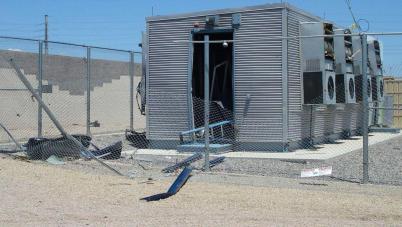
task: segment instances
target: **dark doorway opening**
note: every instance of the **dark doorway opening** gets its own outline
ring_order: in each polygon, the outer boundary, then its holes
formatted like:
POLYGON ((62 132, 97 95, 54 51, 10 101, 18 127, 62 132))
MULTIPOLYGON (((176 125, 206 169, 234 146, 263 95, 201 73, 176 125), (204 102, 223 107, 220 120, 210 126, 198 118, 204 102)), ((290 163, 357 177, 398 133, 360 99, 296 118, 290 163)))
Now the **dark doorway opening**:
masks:
MULTIPOLYGON (((214 123, 229 120, 233 120, 233 70, 233 43, 229 42, 227 43, 210 43, 209 52, 209 65, 210 107, 210 123, 214 123)), ((204 126, 204 100, 205 96, 204 91, 204 43, 194 43, 192 77, 193 118, 195 128, 204 126)), ((233 40, 233 31, 226 31, 216 30, 218 31, 198 32, 193 34, 193 41, 203 41, 206 34, 208 34, 210 41, 217 40, 233 40)))

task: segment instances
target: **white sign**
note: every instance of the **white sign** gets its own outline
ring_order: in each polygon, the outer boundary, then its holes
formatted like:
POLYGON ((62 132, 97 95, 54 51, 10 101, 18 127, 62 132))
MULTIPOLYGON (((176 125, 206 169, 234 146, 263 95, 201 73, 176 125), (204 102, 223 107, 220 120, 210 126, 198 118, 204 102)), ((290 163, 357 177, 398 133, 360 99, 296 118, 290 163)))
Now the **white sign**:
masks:
POLYGON ((306 169, 301 171, 301 176, 302 178, 309 177, 313 177, 322 176, 331 175, 332 173, 332 166, 328 166, 330 167, 325 167, 310 169, 306 169))

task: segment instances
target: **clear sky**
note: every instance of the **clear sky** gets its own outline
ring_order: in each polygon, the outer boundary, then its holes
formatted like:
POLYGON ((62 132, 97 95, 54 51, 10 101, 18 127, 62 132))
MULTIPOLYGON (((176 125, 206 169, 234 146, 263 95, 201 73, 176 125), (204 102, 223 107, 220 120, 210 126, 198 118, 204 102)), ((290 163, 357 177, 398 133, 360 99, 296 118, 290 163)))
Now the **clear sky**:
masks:
MULTIPOLYGON (((138 50, 138 43, 140 42, 141 32, 145 30, 145 17, 153 15, 164 15, 204 10, 248 6, 281 1, 261 0, 151 0, 144 1, 122 0, 1 0, 1 6, 2 10, 0 14, 0 35, 44 39, 44 15, 49 14, 49 40, 70 42, 123 49, 133 49, 138 50)), ((369 31, 376 32, 402 31, 402 0, 351 0, 354 13, 358 19, 365 19, 369 21, 369 31)), ((344 0, 289 0, 287 2, 318 16, 323 17, 345 27, 352 25, 352 18, 347 8, 344 0)), ((402 35, 401 37, 381 38, 384 44, 384 63, 396 73, 402 73, 402 35)), ((365 23, 361 26, 367 27, 365 23)))

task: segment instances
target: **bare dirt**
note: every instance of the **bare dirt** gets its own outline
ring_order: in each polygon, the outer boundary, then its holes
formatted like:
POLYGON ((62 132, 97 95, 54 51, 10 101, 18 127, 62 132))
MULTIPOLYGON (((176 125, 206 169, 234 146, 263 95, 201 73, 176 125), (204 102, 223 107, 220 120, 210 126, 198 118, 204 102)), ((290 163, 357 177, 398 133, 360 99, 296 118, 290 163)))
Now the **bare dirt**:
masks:
POLYGON ((140 198, 167 191, 175 176, 162 177, 152 182, 143 177, 131 179, 104 174, 93 174, 78 170, 16 160, 3 155, 0 159, 0 226, 7 226, 208 226, 274 226, 289 225, 306 226, 373 225, 402 226, 402 186, 364 185, 340 182, 317 181, 228 174, 202 174, 196 172, 178 194, 165 200, 154 202, 140 201, 140 198))

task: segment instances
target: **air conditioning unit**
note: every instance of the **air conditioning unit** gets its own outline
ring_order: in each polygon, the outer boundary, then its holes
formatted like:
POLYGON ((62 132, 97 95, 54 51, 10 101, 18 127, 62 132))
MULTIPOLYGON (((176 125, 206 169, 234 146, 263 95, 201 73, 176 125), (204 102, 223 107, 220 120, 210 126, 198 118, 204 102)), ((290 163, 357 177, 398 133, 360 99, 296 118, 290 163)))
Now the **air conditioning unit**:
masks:
POLYGON ((352 74, 346 74, 345 77, 345 102, 348 103, 356 103, 356 87, 355 76, 352 74))
POLYGON ((335 61, 336 69, 336 79, 337 97, 336 99, 337 103, 356 103, 356 93, 354 69, 353 58, 353 49, 352 36, 343 36, 351 33, 350 29, 334 29, 334 34, 339 36, 334 36, 335 61))
POLYGON ((384 94, 385 96, 384 91, 385 93, 384 88, 384 83, 383 76, 378 76, 376 77, 377 81, 377 97, 378 101, 383 102, 384 100, 384 94))
MULTIPOLYGON (((302 38, 301 41, 303 73, 303 84, 304 104, 336 104, 336 82, 335 67, 334 42, 333 37, 314 37, 310 38, 302 38)), ((305 22, 300 24, 301 36, 329 35, 333 35, 333 27, 331 23, 315 22, 305 22)))
MULTIPOLYGON (((362 102, 363 100, 363 84, 362 75, 355 75, 355 86, 356 102, 362 102)), ((366 78, 367 82, 367 94, 368 102, 372 102, 372 83, 371 76, 368 75, 366 78)))
POLYGON ((367 93, 368 101, 369 103, 373 102, 373 94, 372 90, 373 92, 372 86, 373 88, 372 80, 370 75, 368 75, 367 78, 367 93))
POLYGON ((380 42, 371 36, 369 41, 368 39, 368 53, 370 69, 372 73, 373 79, 372 77, 373 85, 373 101, 382 102, 384 99, 384 86, 383 77, 382 60, 381 55, 380 42))
POLYGON ((383 75, 382 64, 381 54, 380 45, 379 41, 374 39, 373 37, 370 37, 370 40, 368 40, 368 50, 369 66, 375 76, 381 76, 383 75))
POLYGON ((370 102, 368 108, 369 106, 368 116, 369 114, 368 119, 368 126, 372 126, 376 124, 376 112, 374 107, 376 107, 375 103, 370 102))
MULTIPOLYGON (((363 98, 363 83, 362 76, 363 72, 362 57, 362 41, 360 36, 352 36, 353 55, 353 66, 355 77, 356 98, 356 102, 362 102, 363 98)), ((367 76, 366 81, 367 79, 367 90, 368 102, 372 102, 373 101, 372 92, 372 79, 371 81, 372 70, 370 70, 370 66, 369 59, 367 59, 367 70, 366 72, 367 76)))

